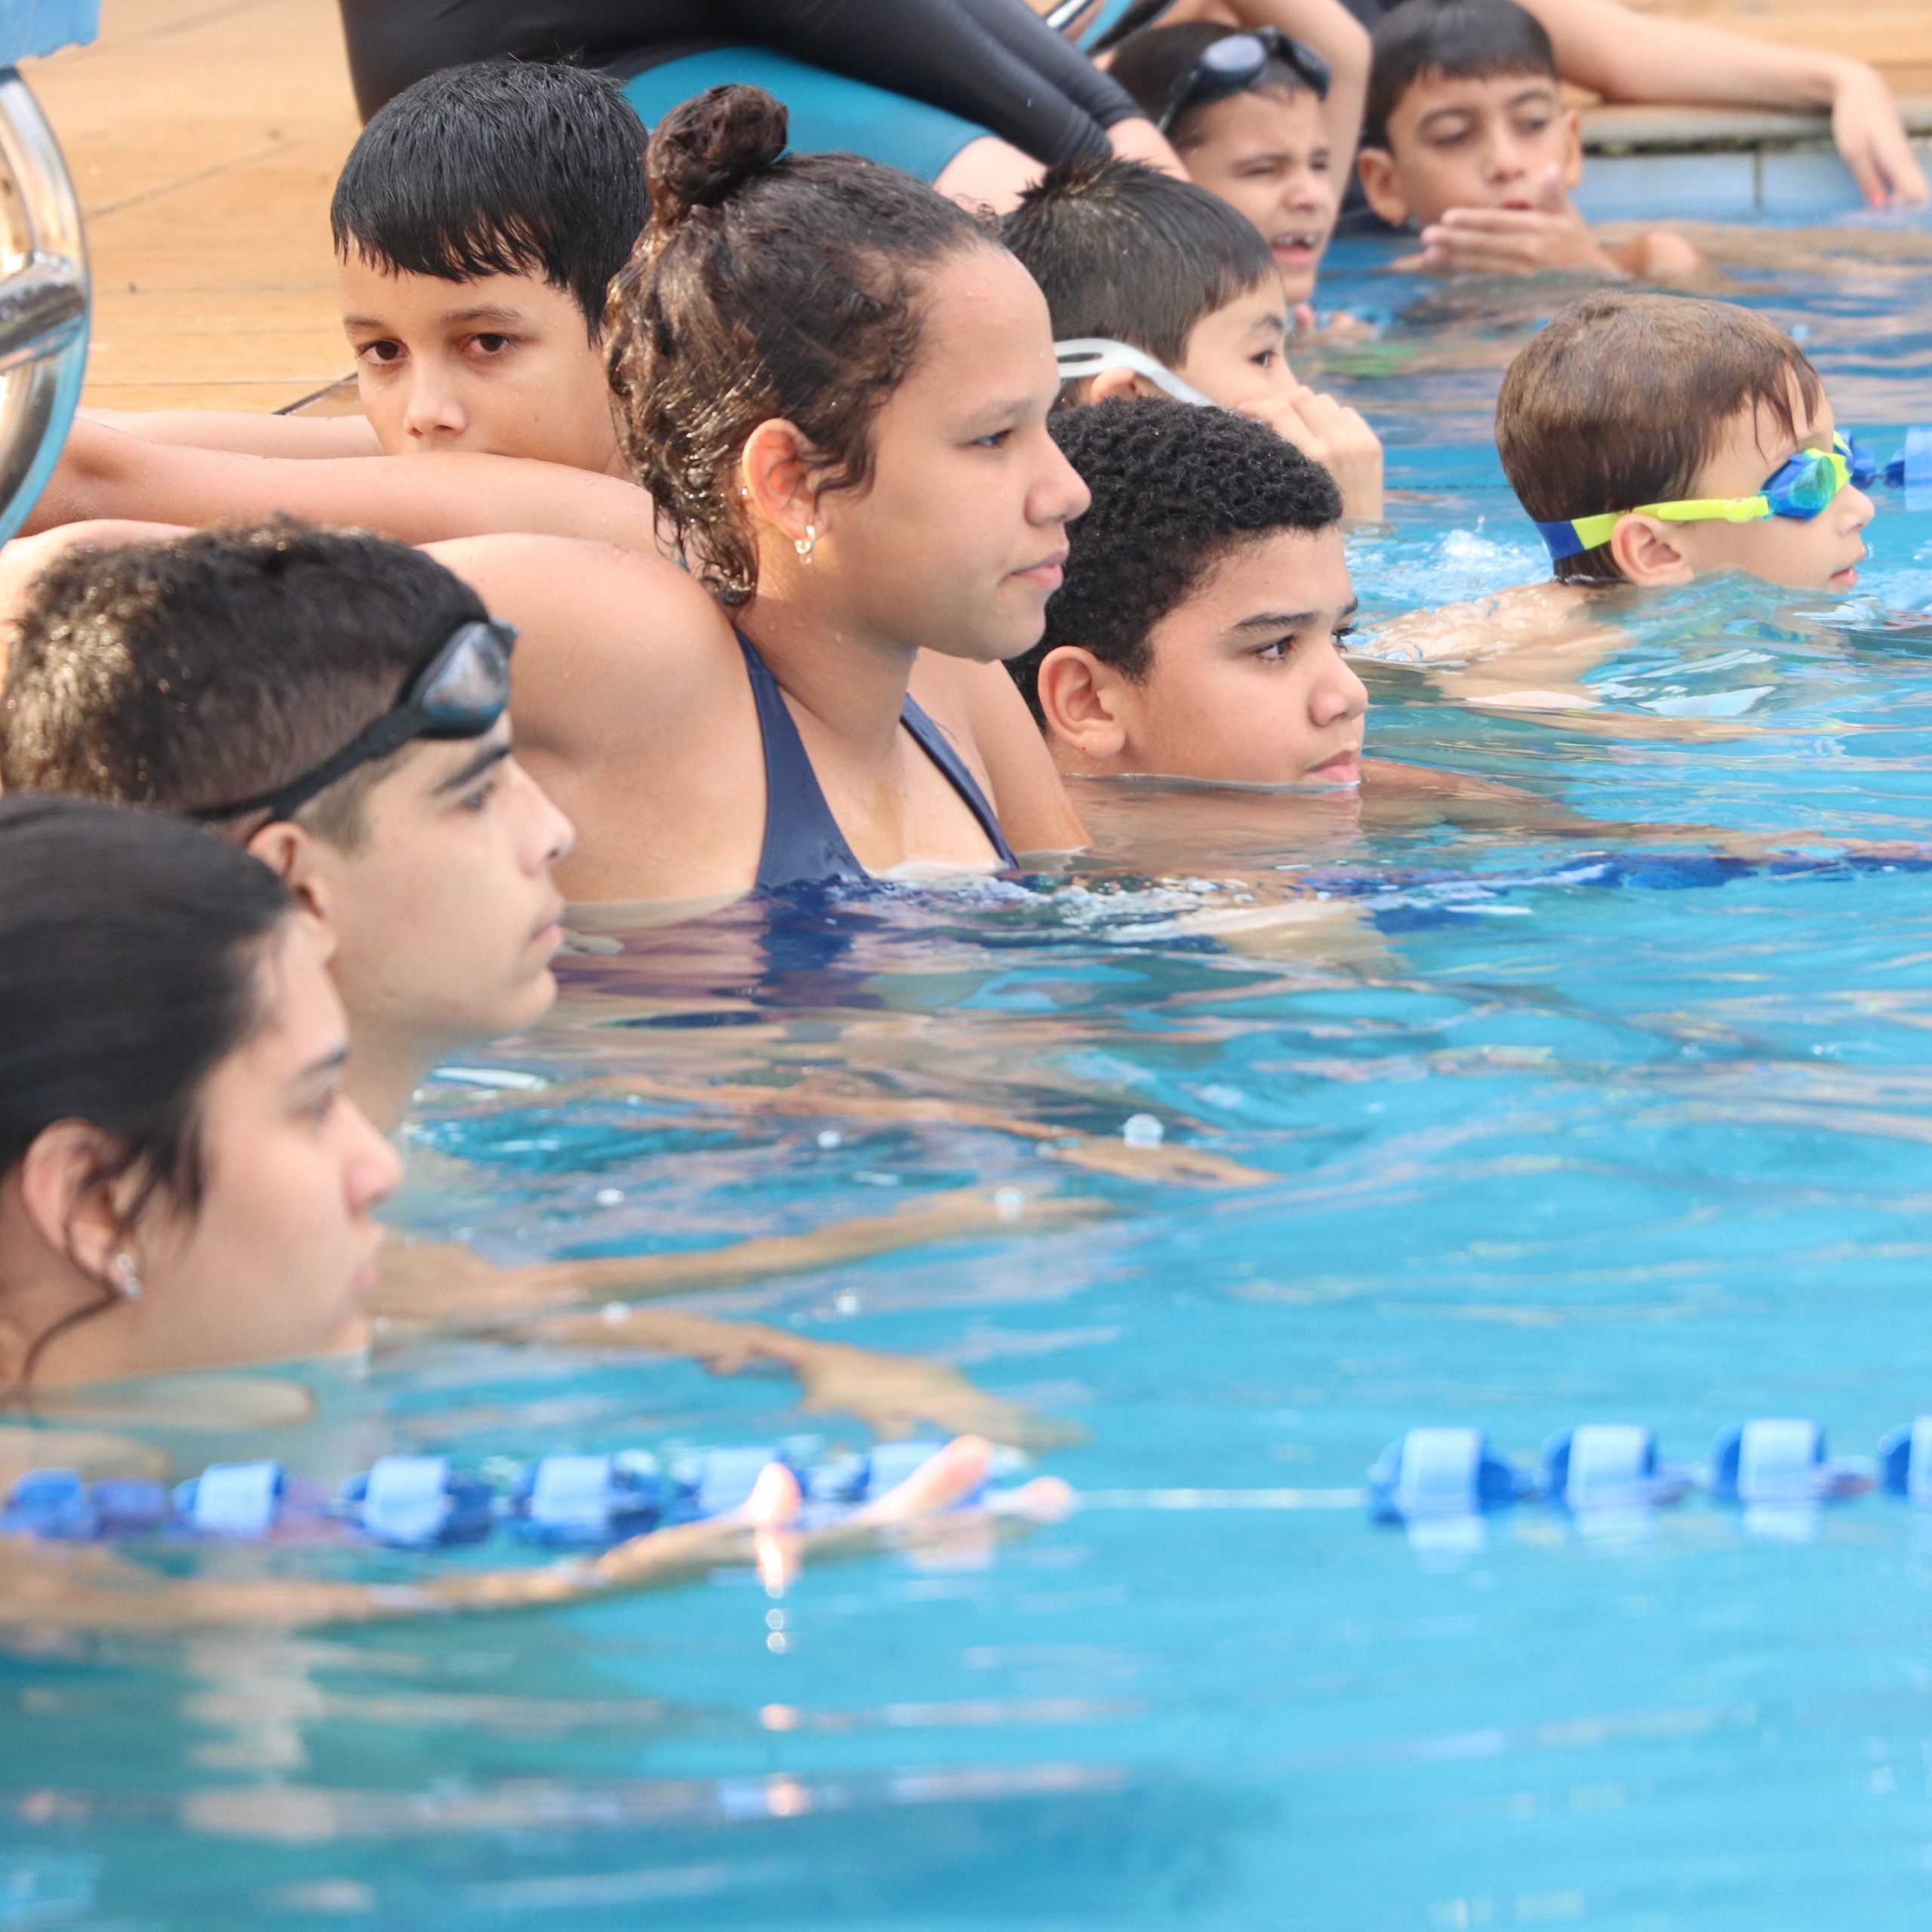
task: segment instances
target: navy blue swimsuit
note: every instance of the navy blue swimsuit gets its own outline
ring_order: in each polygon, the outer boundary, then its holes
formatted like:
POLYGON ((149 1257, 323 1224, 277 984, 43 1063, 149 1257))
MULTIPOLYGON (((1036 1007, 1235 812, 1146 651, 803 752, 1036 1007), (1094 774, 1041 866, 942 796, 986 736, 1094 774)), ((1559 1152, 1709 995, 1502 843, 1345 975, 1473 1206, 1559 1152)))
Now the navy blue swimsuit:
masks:
MULTIPOLYGON (((756 882, 761 890, 871 877, 854 853, 834 818, 776 678, 749 640, 737 633, 755 703, 762 740, 767 790, 766 820, 756 882)), ((990 805, 968 769, 924 711, 909 696, 900 713, 903 724, 971 809, 993 847, 1002 869, 1018 865, 990 805)))

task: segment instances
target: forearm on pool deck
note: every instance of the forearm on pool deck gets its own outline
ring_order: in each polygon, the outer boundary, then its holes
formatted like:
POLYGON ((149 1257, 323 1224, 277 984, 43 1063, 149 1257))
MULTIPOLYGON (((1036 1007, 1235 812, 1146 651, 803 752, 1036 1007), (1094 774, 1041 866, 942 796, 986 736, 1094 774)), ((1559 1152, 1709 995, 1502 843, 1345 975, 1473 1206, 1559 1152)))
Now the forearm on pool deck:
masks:
POLYGON ((414 544, 497 534, 549 534, 590 539, 629 549, 656 549, 655 519, 650 497, 621 479, 529 460, 452 452, 412 457, 298 460, 260 457, 156 443, 86 421, 77 423, 53 478, 28 524, 39 532, 64 523, 105 517, 203 526, 227 518, 259 518, 284 513, 321 524, 371 529, 414 544))

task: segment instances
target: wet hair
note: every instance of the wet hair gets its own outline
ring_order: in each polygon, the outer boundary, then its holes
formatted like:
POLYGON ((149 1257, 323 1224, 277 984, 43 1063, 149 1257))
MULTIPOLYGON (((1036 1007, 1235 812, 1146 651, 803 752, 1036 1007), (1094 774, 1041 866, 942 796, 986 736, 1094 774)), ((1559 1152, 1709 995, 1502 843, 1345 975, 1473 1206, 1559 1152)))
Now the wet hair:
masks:
POLYGON ((872 419, 914 365, 921 346, 926 280, 951 257, 998 243, 960 207, 902 171, 844 153, 785 154, 786 111, 761 90, 733 85, 712 89, 675 107, 657 127, 647 153, 652 219, 613 294, 608 362, 626 459, 700 575, 728 603, 743 602, 756 584, 756 540, 738 495, 735 468, 749 435, 762 422, 782 417, 796 425, 815 451, 820 489, 854 489, 869 474, 872 419))
MULTIPOLYGON (((58 792, 184 814, 269 792, 321 764, 392 707, 414 672, 460 625, 488 615, 476 592, 439 563, 412 546, 368 534, 318 530, 286 518, 109 549, 79 545, 63 552, 29 589, 0 699, 0 786, 8 791, 58 792)), ((415 749, 412 745, 352 771, 294 814, 305 827, 345 847, 361 836, 367 793, 415 749)), ((235 822, 237 832, 256 829, 253 817, 235 822)))
POLYGON ((1513 0, 1404 0, 1381 19, 1372 34, 1371 70, 1364 109, 1363 145, 1386 149, 1388 119, 1412 87, 1426 79, 1482 79, 1518 75, 1560 79, 1552 45, 1542 23, 1513 0))
MULTIPOLYGON (((1146 29, 1131 34, 1120 42, 1108 72, 1151 119, 1158 121, 1168 109, 1177 89, 1209 46, 1242 32, 1242 29, 1217 23, 1191 23, 1146 29)), ((1271 56, 1257 82, 1243 91, 1291 97, 1304 85, 1300 76, 1286 63, 1271 56)), ((1201 143, 1202 120, 1206 111, 1229 94, 1191 106, 1177 117, 1168 133, 1174 147, 1180 152, 1201 143)))
MULTIPOLYGON (((73 799, 0 798, 0 1176, 15 1173, 40 1135, 59 1121, 82 1121, 102 1131, 108 1148, 87 1180, 89 1193, 132 1183, 118 1230, 125 1238, 160 1196, 190 1216, 200 1208, 206 1184, 199 1102, 213 1069, 250 1039, 263 1019, 262 967, 272 939, 294 908, 279 878, 239 849, 162 816, 73 799)), ((102 1299, 65 1318, 32 1343, 21 1381, 54 1336, 116 1302, 118 1287, 103 1281, 102 1299)))
POLYGON ((429 275, 457 283, 489 275, 537 275, 577 303, 593 343, 601 337, 608 285, 627 260, 649 214, 642 162, 648 132, 618 82, 604 72, 571 66, 494 60, 445 69, 417 82, 377 110, 349 153, 337 183, 330 214, 337 255, 355 253, 385 272, 429 275))
MULTIPOLYGON (((1809 360, 1783 331, 1754 310, 1715 301, 1652 293, 1609 291, 1584 297, 1563 309, 1513 360, 1500 386, 1495 433, 1506 478, 1531 518, 1542 522, 1579 518, 1687 497, 1732 420, 1745 409, 1760 409, 1785 432, 1796 433, 1790 398, 1793 382, 1808 412, 1823 402, 1823 383, 1809 360)), ((1607 543, 1554 565, 1558 580, 1617 582, 1622 577, 1607 543)))
POLYGON ((1320 532, 1339 523, 1341 496, 1330 473, 1267 426, 1219 408, 1155 399, 1118 398, 1051 418, 1051 433, 1092 494, 1090 509, 1068 528, 1070 552, 1061 586, 1049 599, 1041 643, 1007 666, 1038 720, 1044 722, 1037 689, 1039 666, 1048 653, 1062 645, 1079 645, 1131 680, 1144 680, 1152 665, 1151 633, 1164 617, 1182 605, 1225 558, 1247 543, 1287 531, 1320 532))
POLYGON ((1109 159, 1078 161, 1051 168, 1002 223, 1003 239, 1046 294, 1056 340, 1100 337, 1128 343, 1171 368, 1183 360, 1188 338, 1201 319, 1277 276, 1269 245, 1249 221, 1208 191, 1137 162, 1109 159))

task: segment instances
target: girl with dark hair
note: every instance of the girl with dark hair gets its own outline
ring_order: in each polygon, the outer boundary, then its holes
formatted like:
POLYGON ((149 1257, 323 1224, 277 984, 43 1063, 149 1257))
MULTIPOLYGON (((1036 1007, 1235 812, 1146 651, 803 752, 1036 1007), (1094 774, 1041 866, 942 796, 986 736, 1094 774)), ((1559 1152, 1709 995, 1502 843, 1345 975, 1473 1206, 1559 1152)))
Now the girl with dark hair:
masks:
MULTIPOLYGON (((381 1234, 371 1214, 398 1177, 395 1155, 340 1091, 346 1046, 341 1011, 319 956, 276 875, 230 844, 161 816, 61 798, 0 800, 0 1392, 18 1402, 48 1386, 352 1349, 365 1338, 360 1301, 371 1284, 381 1234)), ((52 1471, 14 1488, 0 1541, 0 1632, 321 1623, 556 1602, 672 1580, 749 1556, 781 1568, 803 1553, 863 1547, 872 1534, 975 1495, 987 1476, 989 1445, 965 1436, 920 1460, 903 1458, 864 1501, 811 1531, 783 1533, 801 1501, 797 1476, 774 1463, 718 1512, 630 1536, 596 1555, 520 1568, 443 1571, 402 1586, 294 1577, 271 1580, 170 1577, 88 1548, 117 1507, 128 1522, 128 1486, 89 1494, 73 1472, 52 1471)), ((155 1493, 152 1531, 179 1544, 199 1503, 155 1493)), ((1045 1483, 989 1501, 994 1512, 1055 1511, 1064 1491, 1045 1483)), ((232 1494, 215 1529, 235 1533, 232 1494)), ((230 1483, 270 1465, 216 1471, 230 1483)), ((75 1441, 49 1433, 50 1461, 75 1441)))
POLYGON ((921 868, 983 871, 1012 863, 1014 849, 1066 850, 1084 835, 1001 663, 1036 641, 1085 491, 1046 432, 1059 384, 1048 312, 1038 287, 995 238, 943 197, 901 174, 845 155, 785 155, 785 110, 758 90, 729 88, 685 104, 656 130, 648 153, 653 218, 614 296, 608 337, 626 455, 685 550, 689 575, 651 556, 543 538, 481 538, 438 548, 522 634, 512 709, 521 752, 579 826, 579 847, 559 877, 577 899, 694 899, 921 868))
POLYGON ((398 1180, 396 1155, 340 1091, 346 1048, 342 1011, 312 940, 277 876, 239 850, 184 823, 75 801, 23 797, 0 800, 0 1392, 203 1364, 314 1355, 358 1346, 381 1234, 371 1212, 398 1180))

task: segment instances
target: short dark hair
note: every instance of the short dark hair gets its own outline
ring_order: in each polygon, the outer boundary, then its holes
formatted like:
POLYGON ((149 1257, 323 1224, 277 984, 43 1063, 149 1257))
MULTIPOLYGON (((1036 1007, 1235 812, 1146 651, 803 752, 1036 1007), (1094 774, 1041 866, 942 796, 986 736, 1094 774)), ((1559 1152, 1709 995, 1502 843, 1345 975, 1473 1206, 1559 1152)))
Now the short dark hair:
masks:
POLYGON ((614 292, 608 364, 619 408, 620 442, 633 475, 648 489, 697 574, 727 603, 743 603, 756 586, 758 547, 736 484, 736 466, 752 430, 780 417, 798 426, 817 455, 821 489, 860 488, 869 472, 873 418, 918 361, 928 305, 927 280, 943 263, 972 249, 998 249, 998 239, 958 205, 903 171, 847 153, 786 153, 786 109, 762 90, 742 85, 714 88, 673 108, 654 130, 648 155, 652 218, 614 292))
POLYGON ((581 308, 592 341, 601 339, 609 285, 627 260, 649 214, 643 162, 647 130, 618 82, 608 74, 574 66, 495 60, 448 68, 417 81, 377 110, 349 153, 335 187, 330 218, 337 254, 355 251, 382 269, 460 281, 491 274, 540 275, 581 308))
MULTIPOLYGON (((1500 386, 1495 429, 1499 453, 1509 483, 1532 519, 1553 522, 1614 512, 1686 496, 1733 418, 1746 408, 1761 408, 1787 432, 1795 430, 1789 392, 1793 382, 1808 411, 1823 403, 1823 381, 1790 336, 1755 310, 1707 300, 1625 290, 1592 294, 1564 309, 1515 357, 1500 386)), ((1607 543, 1555 563, 1558 579, 1617 582, 1621 576, 1607 543)))
MULTIPOLYGON (((62 552, 28 592, 0 700, 0 787, 12 791, 60 792, 183 814, 269 792, 319 765, 393 706, 411 675, 459 625, 488 615, 475 592, 435 560, 406 545, 368 534, 325 531, 281 518, 114 549, 77 545, 62 552)), ((296 814, 303 824, 341 844, 355 842, 367 792, 411 748, 341 779, 296 814)))
POLYGON ((1111 158, 1078 161, 1050 169, 1002 223, 1003 238, 1046 294, 1055 338, 1103 337, 1128 343, 1171 367, 1183 359, 1188 337, 1203 318, 1276 275, 1269 245, 1251 223, 1212 192, 1139 163, 1111 158))
POLYGON ((1069 555, 1062 586, 1048 601, 1041 642, 1007 666, 1037 718, 1044 721, 1038 692, 1038 667, 1048 652, 1077 644, 1134 681, 1145 678, 1150 665, 1149 635, 1159 621, 1183 602, 1222 560, 1244 543, 1288 531, 1318 533, 1340 522, 1341 496, 1330 473, 1267 426, 1226 411, 1159 399, 1119 398, 1051 418, 1051 434, 1092 494, 1090 509, 1069 527, 1069 555))
MULTIPOLYGON (((1149 119, 1158 121, 1173 101, 1177 89, 1208 47, 1242 31, 1220 23, 1190 23, 1146 29, 1121 39, 1109 69, 1111 77, 1128 92, 1149 119)), ((1242 91, 1270 93, 1291 98, 1304 85, 1300 76, 1284 61, 1271 56, 1254 85, 1242 91)), ((1168 131, 1174 146, 1181 152, 1199 143, 1201 117, 1214 101, 1204 101, 1179 114, 1168 131)))
POLYGON ((1364 146, 1386 148, 1388 120, 1409 89, 1425 78, 1478 79, 1522 74, 1560 79, 1550 36, 1539 20, 1513 0, 1404 0, 1379 21, 1372 34, 1371 71, 1364 108, 1364 146))
MULTIPOLYGON (((200 1205, 205 1180, 198 1103, 214 1067, 251 1038, 263 1016, 261 964, 269 939, 293 909, 278 877, 241 850, 161 816, 72 799, 0 798, 0 1177, 14 1172, 42 1132, 60 1121, 85 1121, 104 1132, 111 1149, 89 1177, 91 1190, 134 1183, 119 1219, 130 1232, 158 1194, 189 1215, 200 1205)), ((102 1283, 102 1297, 34 1340, 21 1380, 52 1336, 118 1299, 113 1284, 102 1283)))

